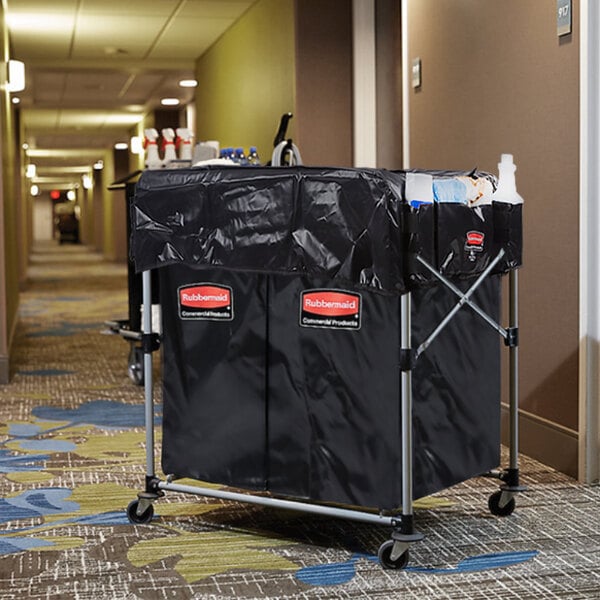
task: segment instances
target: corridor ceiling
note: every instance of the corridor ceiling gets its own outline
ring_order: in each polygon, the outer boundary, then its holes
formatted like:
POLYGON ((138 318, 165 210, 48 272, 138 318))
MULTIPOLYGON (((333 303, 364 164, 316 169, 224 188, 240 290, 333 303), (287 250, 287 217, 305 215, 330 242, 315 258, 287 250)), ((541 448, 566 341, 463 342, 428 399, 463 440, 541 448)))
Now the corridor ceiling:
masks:
POLYGON ((47 187, 53 182, 75 180, 80 172, 101 157, 102 150, 113 147, 115 143, 128 141, 128 132, 147 112, 160 107, 160 98, 177 97, 183 106, 193 99, 194 89, 179 87, 179 80, 193 78, 195 61, 253 4, 253 0, 7 0, 7 18, 11 58, 24 61, 26 71, 26 90, 12 95, 20 99, 19 107, 30 161, 36 164, 40 187, 47 187))

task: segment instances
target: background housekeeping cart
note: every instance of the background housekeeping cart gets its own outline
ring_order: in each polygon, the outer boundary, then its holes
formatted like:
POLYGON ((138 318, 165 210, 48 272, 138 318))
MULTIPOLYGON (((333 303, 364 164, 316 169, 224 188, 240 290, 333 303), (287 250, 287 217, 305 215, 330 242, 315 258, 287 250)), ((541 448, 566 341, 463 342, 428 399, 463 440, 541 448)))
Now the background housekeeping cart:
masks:
MULTIPOLYGON (((141 346, 142 326, 142 275, 135 272, 134 264, 130 256, 129 242, 131 237, 131 223, 128 219, 126 229, 128 244, 127 282, 128 294, 128 319, 109 320, 105 322, 111 333, 117 334, 130 344, 130 350, 128 356, 127 371, 130 378, 136 385, 143 385, 144 380, 143 363, 143 350, 141 346)), ((136 183, 142 171, 138 170, 114 182, 107 188, 111 191, 123 191, 128 215, 130 214, 134 196, 136 183)), ((158 301, 157 279, 156 275, 153 279, 153 305, 157 307, 158 301)))
POLYGON ((501 489, 489 499, 494 514, 510 514, 520 488, 517 457, 517 268, 521 261, 521 205, 492 201, 495 178, 480 172, 388 172, 380 169, 218 168, 145 172, 136 186, 132 248, 136 269, 143 272, 143 336, 147 444, 146 489, 127 507, 130 520, 137 524, 151 521, 154 501, 169 490, 290 509, 390 526, 393 534, 378 550, 383 567, 400 568, 408 563, 408 545, 423 538, 413 524, 413 501, 485 472, 502 480, 501 489), (493 471, 500 463, 500 333, 511 350, 511 428, 510 467, 493 471), (161 343, 163 359, 163 426, 162 465, 166 480, 157 477, 154 464, 152 354, 161 343), (150 307, 152 270, 159 271, 163 335, 153 334, 150 307), (511 323, 507 330, 499 325, 500 275, 510 271, 511 323), (185 477, 243 489, 236 491, 178 484, 185 477))

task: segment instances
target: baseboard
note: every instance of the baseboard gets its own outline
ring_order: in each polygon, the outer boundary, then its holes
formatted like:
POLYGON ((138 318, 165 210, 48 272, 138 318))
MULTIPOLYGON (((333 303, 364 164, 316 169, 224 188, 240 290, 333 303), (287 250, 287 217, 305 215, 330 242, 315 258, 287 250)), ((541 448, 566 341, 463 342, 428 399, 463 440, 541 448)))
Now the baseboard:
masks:
MULTIPOLYGON (((574 478, 578 477, 578 432, 542 418, 526 411, 519 410, 519 448, 520 452, 574 478)), ((501 418, 502 426, 502 443, 508 445, 509 436, 508 415, 508 405, 502 404, 501 418)))

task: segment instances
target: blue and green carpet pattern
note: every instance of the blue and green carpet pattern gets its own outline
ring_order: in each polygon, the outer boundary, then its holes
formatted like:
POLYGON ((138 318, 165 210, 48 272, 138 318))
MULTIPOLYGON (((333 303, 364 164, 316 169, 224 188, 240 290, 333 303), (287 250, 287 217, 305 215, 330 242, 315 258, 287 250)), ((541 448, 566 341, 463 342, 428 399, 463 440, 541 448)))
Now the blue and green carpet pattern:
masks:
MULTIPOLYGON (((476 478, 416 503, 416 527, 426 538, 411 548, 409 566, 401 571, 383 571, 376 558, 378 546, 390 537, 387 528, 170 492, 155 504, 155 517, 149 525, 131 525, 124 510, 144 486, 145 444, 143 389, 133 384, 127 374, 129 344, 116 335, 108 335, 103 321, 127 317, 126 267, 105 262, 85 247, 47 244, 33 253, 29 282, 21 297, 20 319, 14 344, 11 383, 0 387, 0 599, 51 598, 84 600, 221 599, 420 599, 600 599, 600 488, 582 485, 524 456, 520 465, 528 492, 518 497, 515 514, 505 518, 492 517, 487 508, 488 495, 497 489, 496 481, 476 478)), ((156 388, 156 457, 160 454, 161 391, 156 388)))

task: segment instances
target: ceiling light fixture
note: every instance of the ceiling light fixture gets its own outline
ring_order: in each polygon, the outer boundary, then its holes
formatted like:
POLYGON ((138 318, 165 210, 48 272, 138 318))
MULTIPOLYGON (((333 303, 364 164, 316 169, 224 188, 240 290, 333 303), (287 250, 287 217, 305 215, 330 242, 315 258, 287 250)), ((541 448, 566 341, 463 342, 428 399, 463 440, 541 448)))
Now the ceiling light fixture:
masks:
POLYGON ((166 106, 175 106, 179 105, 180 101, 179 99, 175 98, 162 98, 161 101, 161 105, 166 106))
POLYGON ((27 165, 26 170, 26 177, 31 179, 35 177, 37 172, 36 165, 32 163, 31 163, 27 165))
POLYGON ((184 79, 179 81, 179 85, 180 87, 189 88, 194 88, 198 86, 198 81, 195 79, 184 79))
POLYGON ((23 91, 25 88, 25 66, 22 61, 14 60, 8 60, 8 80, 6 84, 6 89, 12 93, 23 91))
POLYGON ((84 189, 88 190, 92 189, 93 185, 92 179, 89 174, 84 174, 82 177, 82 184, 84 189))
POLYGON ((66 196, 69 201, 75 201, 76 199, 76 193, 73 189, 67 191, 66 196))
POLYGON ((104 165, 103 160, 100 159, 93 164, 93 169, 96 170, 102 170, 104 165))
POLYGON ((114 148, 117 150, 126 150, 130 147, 129 146, 126 142, 119 142, 114 145, 114 148))
POLYGON ((11 97, 13 98, 11 100, 14 105, 19 104, 21 100, 17 97, 11 97))
POLYGON ((32 184, 30 188, 30 194, 35 197, 36 196, 38 195, 40 191, 38 186, 36 184, 32 184))

